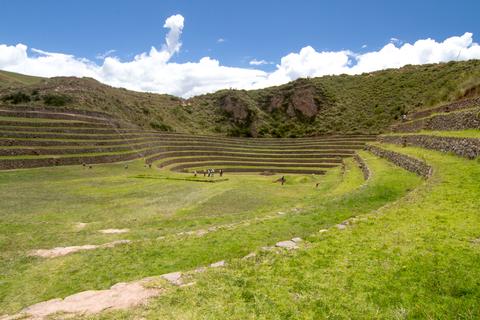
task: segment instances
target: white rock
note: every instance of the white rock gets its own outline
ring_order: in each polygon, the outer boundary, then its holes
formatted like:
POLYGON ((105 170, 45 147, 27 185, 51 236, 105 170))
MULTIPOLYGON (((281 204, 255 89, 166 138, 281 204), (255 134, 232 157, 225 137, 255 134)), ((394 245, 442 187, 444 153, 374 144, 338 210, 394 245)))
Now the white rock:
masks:
POLYGON ((301 238, 297 237, 293 238, 291 240, 296 243, 302 242, 303 240, 301 238))
POLYGON ((226 264, 224 260, 221 261, 219 261, 215 263, 210 264, 210 267, 215 268, 226 266, 224 265, 226 264))
POLYGON ((294 249, 298 248, 298 247, 294 241, 288 240, 287 241, 283 241, 279 242, 276 243, 276 247, 284 248, 289 249, 294 249))
POLYGON ((104 230, 99 230, 100 233, 109 234, 118 234, 125 233, 129 232, 129 229, 102 229, 104 230))
POLYGON ((181 280, 182 274, 181 272, 173 272, 167 274, 161 275, 161 277, 169 282, 174 285, 181 285, 182 283, 182 278, 181 280))
POLYGON ((242 258, 244 259, 248 259, 252 258, 256 256, 256 253, 254 252, 252 252, 247 255, 242 258))
POLYGON ((336 225, 337 229, 342 230, 346 229, 346 225, 342 224, 338 224, 336 225))

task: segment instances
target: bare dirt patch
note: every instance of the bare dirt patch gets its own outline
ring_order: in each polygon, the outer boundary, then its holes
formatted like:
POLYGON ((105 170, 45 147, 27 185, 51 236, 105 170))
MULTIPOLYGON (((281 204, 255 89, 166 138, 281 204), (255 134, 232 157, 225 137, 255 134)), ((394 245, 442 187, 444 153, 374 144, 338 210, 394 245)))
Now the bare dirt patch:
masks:
POLYGON ((119 240, 99 245, 88 245, 76 246, 62 247, 58 247, 51 249, 38 249, 30 252, 29 256, 36 256, 46 258, 53 258, 70 254, 75 252, 87 250, 93 250, 99 248, 111 248, 117 245, 130 243, 130 240, 119 240))
POLYGON ((105 310, 125 309, 146 303, 147 299, 159 295, 163 289, 153 288, 147 288, 143 287, 144 281, 140 280, 135 282, 127 283, 119 283, 106 290, 91 290, 82 292, 69 296, 64 299, 54 299, 33 305, 23 310, 20 314, 29 317, 42 319, 50 315, 61 312, 65 313, 88 314, 98 313, 105 310))

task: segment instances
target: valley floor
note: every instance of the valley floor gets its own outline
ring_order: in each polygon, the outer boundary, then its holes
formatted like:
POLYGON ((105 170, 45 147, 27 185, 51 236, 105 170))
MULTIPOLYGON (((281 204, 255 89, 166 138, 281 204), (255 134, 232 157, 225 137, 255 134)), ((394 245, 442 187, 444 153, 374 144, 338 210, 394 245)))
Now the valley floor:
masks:
POLYGON ((140 161, 132 162, 127 170, 121 164, 99 165, 89 170, 76 166, 2 172, 0 176, 1 211, 0 218, 0 284, 0 313, 13 314, 32 304, 86 290, 108 288, 114 284, 177 271, 187 271, 221 260, 227 261, 227 266, 194 275, 194 285, 182 288, 158 283, 166 291, 143 306, 121 311, 112 311, 86 317, 104 319, 317 319, 321 318, 392 319, 426 318, 431 319, 474 319, 480 317, 480 168, 478 160, 469 160, 412 147, 404 148, 382 144, 384 148, 425 160, 434 169, 432 177, 425 180, 364 151, 360 153, 373 175, 365 182, 356 162, 347 159, 345 173, 337 166, 323 176, 291 175, 284 186, 272 182, 279 177, 252 175, 228 175, 226 181, 208 182, 193 181, 191 176, 145 168, 140 161), (132 242, 112 247, 81 251, 54 258, 31 257, 32 250, 91 244, 103 244, 127 239, 132 242), (259 249, 293 237, 305 239, 299 250, 285 251, 259 249), (106 229, 119 229, 125 233, 100 233, 106 229), (240 259, 251 252, 257 252, 252 259, 240 259), (342 229, 334 226, 350 218, 342 229))

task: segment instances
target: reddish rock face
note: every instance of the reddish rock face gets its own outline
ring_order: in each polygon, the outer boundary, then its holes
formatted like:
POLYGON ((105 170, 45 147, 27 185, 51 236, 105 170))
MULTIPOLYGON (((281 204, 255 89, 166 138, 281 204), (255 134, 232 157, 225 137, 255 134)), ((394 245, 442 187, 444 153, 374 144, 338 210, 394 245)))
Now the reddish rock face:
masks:
POLYGON ((311 86, 306 88, 302 88, 295 90, 295 91, 292 97, 292 102, 294 109, 300 111, 304 115, 308 117, 314 117, 318 112, 318 107, 315 103, 314 96, 314 90, 311 86))
POLYGON ((282 108, 286 105, 286 112, 290 117, 294 117, 297 111, 301 112, 304 116, 309 117, 315 116, 318 112, 318 107, 315 102, 314 97, 315 96, 314 87, 296 87, 293 93, 290 97, 285 97, 284 94, 280 93, 272 97, 268 111, 270 112, 277 109, 282 108))
POLYGON ((246 105, 240 100, 235 97, 229 96, 231 95, 226 95, 222 100, 221 106, 224 110, 232 115, 234 121, 239 122, 244 120, 248 118, 248 109, 246 105))

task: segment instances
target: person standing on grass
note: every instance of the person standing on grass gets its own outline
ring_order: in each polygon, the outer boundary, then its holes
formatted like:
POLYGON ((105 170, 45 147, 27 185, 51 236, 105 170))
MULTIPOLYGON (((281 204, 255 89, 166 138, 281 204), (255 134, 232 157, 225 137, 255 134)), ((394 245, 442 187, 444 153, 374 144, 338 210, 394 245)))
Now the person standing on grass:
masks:
POLYGON ((220 177, 224 176, 223 175, 223 170, 221 169, 220 168, 219 173, 220 177))
POLYGON ((285 176, 282 176, 281 179, 281 185, 283 186, 286 181, 285 176))
POLYGON ((197 177, 197 171, 195 170, 193 171, 194 177, 197 177))

